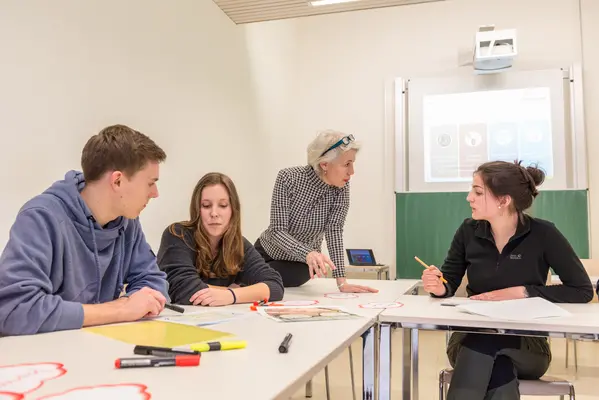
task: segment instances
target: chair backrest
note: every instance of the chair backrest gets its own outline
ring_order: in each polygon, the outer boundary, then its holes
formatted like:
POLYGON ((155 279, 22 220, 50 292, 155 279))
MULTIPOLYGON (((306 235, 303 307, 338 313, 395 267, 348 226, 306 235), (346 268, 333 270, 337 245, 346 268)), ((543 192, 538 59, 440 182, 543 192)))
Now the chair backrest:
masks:
POLYGON ((581 261, 583 265, 589 276, 593 276, 598 277, 599 275, 599 259, 581 259, 581 261))
POLYGON ((468 281, 467 274, 464 274, 464 276, 460 285, 456 291, 454 295, 456 297, 468 297, 467 294, 466 287, 468 283, 468 281))
MULTIPOLYGON (((593 282, 593 279, 597 279, 599 276, 599 259, 580 259, 587 273, 591 279, 593 285, 597 284, 597 281, 593 282)), ((595 289, 594 292, 593 298, 591 301, 593 304, 599 302, 599 298, 595 289)))

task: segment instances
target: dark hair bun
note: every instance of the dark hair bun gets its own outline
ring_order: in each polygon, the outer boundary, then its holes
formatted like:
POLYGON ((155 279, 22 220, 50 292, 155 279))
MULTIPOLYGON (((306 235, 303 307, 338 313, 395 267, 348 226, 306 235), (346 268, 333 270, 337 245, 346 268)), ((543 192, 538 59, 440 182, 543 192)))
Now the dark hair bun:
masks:
POLYGON ((530 174, 534 182, 535 186, 539 186, 544 182, 545 178, 545 172, 542 170, 536 167, 532 166, 528 166, 527 168, 526 166, 526 171, 530 174))

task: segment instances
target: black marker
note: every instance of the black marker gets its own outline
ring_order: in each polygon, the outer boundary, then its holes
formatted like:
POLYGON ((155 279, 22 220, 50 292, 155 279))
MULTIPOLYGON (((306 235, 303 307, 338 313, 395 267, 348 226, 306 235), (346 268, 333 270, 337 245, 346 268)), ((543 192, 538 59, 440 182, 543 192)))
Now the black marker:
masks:
POLYGON ((182 307, 168 303, 166 303, 165 306, 165 308, 181 313, 184 313, 185 309, 182 307))
POLYGON ((287 353, 289 348, 289 344, 292 337, 292 334, 290 333, 288 334, 287 334, 282 342, 279 347, 279 352, 282 353, 287 353))
POLYGON ((139 355, 151 356, 166 357, 173 357, 177 355, 196 355, 201 353, 192 350, 183 348, 177 349, 150 346, 136 345, 134 349, 134 354, 139 355))
POLYGON ((119 369, 126 368, 160 367, 173 366, 198 366, 200 362, 200 355, 178 355, 173 357, 155 358, 123 358, 115 360, 115 368, 119 369))

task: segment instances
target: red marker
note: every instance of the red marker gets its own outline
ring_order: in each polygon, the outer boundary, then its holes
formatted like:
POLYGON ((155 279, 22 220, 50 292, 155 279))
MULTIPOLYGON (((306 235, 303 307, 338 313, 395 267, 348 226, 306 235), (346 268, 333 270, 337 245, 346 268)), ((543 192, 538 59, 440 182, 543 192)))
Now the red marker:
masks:
POLYGON ((198 366, 200 362, 200 355, 179 355, 172 357, 162 357, 140 358, 123 358, 115 360, 115 368, 130 368, 153 367, 176 366, 198 366))
POLYGON ((250 308, 252 311, 256 311, 257 309, 257 307, 264 306, 268 306, 268 299, 265 298, 259 302, 255 301, 253 304, 250 308))

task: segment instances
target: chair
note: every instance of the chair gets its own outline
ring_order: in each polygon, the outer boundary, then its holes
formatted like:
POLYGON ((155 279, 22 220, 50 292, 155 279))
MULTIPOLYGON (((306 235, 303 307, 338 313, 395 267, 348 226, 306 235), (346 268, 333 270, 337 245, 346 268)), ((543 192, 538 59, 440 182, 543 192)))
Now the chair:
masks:
MULTIPOLYGON (((545 376, 538 380, 519 380, 519 387, 521 395, 538 396, 559 396, 560 400, 564 400, 565 396, 569 396, 569 400, 575 400, 575 390, 573 384, 565 380, 560 379, 547 376, 545 376)), ((439 399, 442 400, 446 399, 448 387, 451 381, 453 371, 451 368, 442 370, 439 376, 439 399)))

